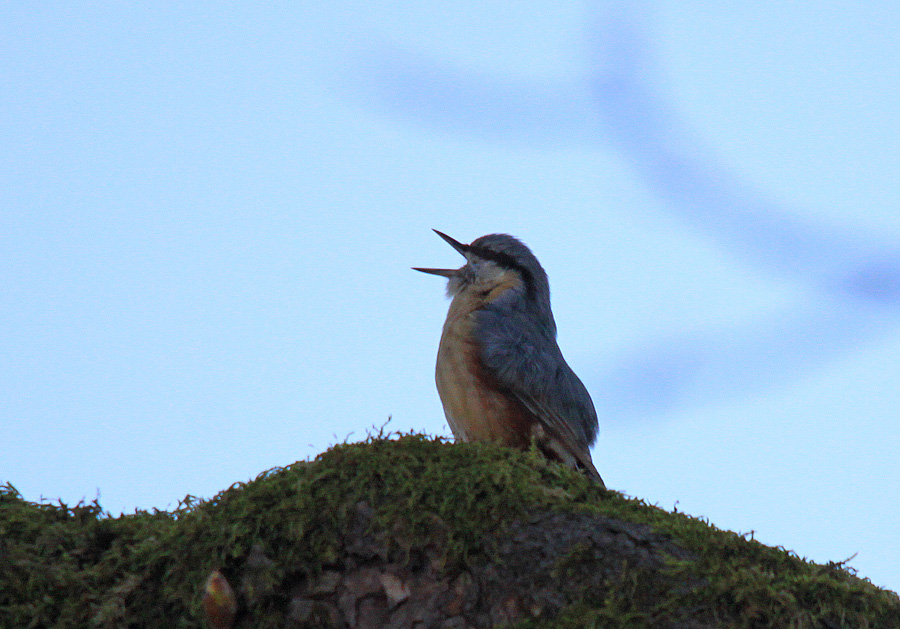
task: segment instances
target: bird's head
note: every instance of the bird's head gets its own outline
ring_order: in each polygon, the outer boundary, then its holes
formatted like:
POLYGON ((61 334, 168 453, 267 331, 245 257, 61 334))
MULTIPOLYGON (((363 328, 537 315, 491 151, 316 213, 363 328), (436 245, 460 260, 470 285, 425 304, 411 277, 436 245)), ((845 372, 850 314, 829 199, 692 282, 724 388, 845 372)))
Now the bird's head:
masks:
POLYGON ((457 269, 415 268, 414 270, 448 278, 447 292, 452 297, 463 296, 480 300, 487 304, 512 291, 531 312, 552 321, 548 279, 545 271, 528 247, 512 236, 505 234, 491 234, 480 237, 468 245, 461 243, 439 231, 433 230, 466 259, 466 264, 457 269))

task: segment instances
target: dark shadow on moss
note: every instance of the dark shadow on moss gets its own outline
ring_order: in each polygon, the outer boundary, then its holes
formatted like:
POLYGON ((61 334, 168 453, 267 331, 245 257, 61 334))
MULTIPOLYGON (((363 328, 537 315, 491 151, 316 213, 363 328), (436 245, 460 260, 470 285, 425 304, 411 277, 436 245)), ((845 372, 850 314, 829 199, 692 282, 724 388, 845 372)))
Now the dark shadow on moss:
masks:
POLYGON ((312 461, 267 471, 250 483, 237 483, 207 502, 188 498, 173 512, 140 512, 111 519, 96 503, 74 506, 26 503, 11 485, 0 489, 0 627, 203 627, 200 594, 207 575, 218 568, 238 595, 237 627, 463 627, 487 627, 505 624, 529 627, 900 627, 900 603, 895 593, 880 589, 837 564, 818 565, 679 513, 672 513, 597 487, 579 474, 531 454, 485 444, 451 444, 417 434, 335 446, 312 461))

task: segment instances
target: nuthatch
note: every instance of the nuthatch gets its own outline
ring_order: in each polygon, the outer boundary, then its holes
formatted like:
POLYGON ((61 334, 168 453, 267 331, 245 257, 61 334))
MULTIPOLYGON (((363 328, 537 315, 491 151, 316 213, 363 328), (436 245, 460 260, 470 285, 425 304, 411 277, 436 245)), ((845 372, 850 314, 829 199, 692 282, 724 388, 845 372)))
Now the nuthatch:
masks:
POLYGON ((600 485, 605 486, 591 459, 589 447, 595 440, 598 424, 595 409, 586 388, 565 361, 556 341, 556 325, 551 311, 549 285, 546 273, 528 247, 514 237, 504 234, 486 234, 467 246, 438 231, 434 231, 467 259, 460 269, 415 268, 415 270, 448 278, 447 292, 452 299, 438 349, 435 381, 448 423, 455 437, 461 441, 490 441, 527 450, 533 440, 545 456, 582 470, 600 485))

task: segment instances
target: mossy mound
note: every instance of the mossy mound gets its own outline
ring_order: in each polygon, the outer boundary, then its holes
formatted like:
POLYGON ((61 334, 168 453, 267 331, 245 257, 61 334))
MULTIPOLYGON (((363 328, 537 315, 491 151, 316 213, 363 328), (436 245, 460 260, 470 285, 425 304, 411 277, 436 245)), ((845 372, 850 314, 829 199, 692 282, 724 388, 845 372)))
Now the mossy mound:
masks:
POLYGON ((218 568, 238 593, 237 627, 487 627, 504 624, 526 627, 900 627, 900 601, 895 593, 879 589, 837 564, 818 565, 679 513, 672 513, 594 486, 589 480, 538 455, 485 444, 450 444, 418 434, 336 446, 312 461, 268 471, 252 482, 236 484, 207 502, 188 498, 173 512, 141 512, 112 519, 96 504, 73 506, 26 503, 10 485, 0 490, 0 627, 203 627, 201 590, 208 575, 218 568))

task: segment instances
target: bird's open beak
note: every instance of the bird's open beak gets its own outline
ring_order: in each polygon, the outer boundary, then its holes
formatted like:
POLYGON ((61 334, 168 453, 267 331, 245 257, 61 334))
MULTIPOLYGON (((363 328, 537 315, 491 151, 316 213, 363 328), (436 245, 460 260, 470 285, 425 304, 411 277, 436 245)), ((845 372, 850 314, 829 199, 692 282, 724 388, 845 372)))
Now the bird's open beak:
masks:
MULTIPOLYGON (((413 267, 413 269, 421 272, 440 276, 448 278, 452 278, 458 274, 459 269, 447 269, 421 268, 413 267)), ((469 245, 462 244, 449 236, 437 230, 432 230, 436 233, 462 255, 465 256, 469 249, 469 245)))

